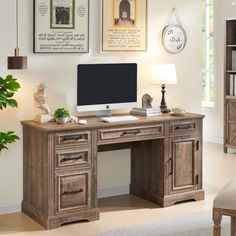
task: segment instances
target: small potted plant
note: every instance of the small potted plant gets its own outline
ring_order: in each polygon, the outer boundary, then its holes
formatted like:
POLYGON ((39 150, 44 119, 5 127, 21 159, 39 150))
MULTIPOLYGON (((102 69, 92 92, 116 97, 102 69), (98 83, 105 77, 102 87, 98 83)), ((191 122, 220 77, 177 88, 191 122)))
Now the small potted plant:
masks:
POLYGON ((57 123, 65 124, 66 123, 69 121, 70 117, 69 111, 65 108, 58 108, 54 113, 54 115, 53 115, 57 123))

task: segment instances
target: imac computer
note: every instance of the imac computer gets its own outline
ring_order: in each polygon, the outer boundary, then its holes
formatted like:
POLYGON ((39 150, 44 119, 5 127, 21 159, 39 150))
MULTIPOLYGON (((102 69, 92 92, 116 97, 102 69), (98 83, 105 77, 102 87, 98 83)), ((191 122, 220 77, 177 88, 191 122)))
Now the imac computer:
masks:
POLYGON ((123 63, 119 64, 82 64, 78 65, 77 72, 77 111, 82 112, 95 111, 97 116, 102 117, 106 116, 110 116, 111 110, 116 109, 121 109, 132 108, 137 105, 137 64, 133 63, 123 63))

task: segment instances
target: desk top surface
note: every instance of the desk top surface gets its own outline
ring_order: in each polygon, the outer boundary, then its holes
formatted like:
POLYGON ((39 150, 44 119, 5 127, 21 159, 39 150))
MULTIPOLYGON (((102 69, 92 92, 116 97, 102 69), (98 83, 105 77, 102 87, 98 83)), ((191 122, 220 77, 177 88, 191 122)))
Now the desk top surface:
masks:
MULTIPOLYGON (((51 131, 55 131, 80 130, 96 128, 106 128, 124 126, 132 126, 145 125, 157 123, 161 122, 182 121, 192 119, 203 119, 205 115, 193 113, 187 113, 185 114, 180 116, 168 114, 163 114, 163 115, 147 117, 141 116, 135 116, 139 118, 139 120, 131 121, 124 121, 120 122, 108 123, 102 121, 98 118, 94 116, 84 117, 80 119, 86 119, 88 124, 84 125, 77 123, 75 123, 59 124, 55 122, 41 123, 31 120, 21 121, 22 125, 25 126, 31 127, 49 132, 51 131)), ((118 115, 119 116, 124 115, 128 115, 126 114, 114 114, 114 116, 118 115)))

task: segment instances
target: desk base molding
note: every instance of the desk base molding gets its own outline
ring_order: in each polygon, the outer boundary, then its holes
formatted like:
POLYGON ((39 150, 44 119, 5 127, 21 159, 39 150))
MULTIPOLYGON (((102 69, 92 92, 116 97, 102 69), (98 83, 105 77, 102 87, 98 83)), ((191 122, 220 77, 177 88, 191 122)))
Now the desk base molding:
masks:
POLYGON ((66 223, 75 222, 85 220, 90 221, 94 221, 99 220, 99 212, 100 212, 98 208, 89 209, 82 212, 79 211, 74 213, 58 215, 54 216, 48 216, 48 217, 27 203, 23 201, 22 202, 22 212, 24 213, 33 219, 37 222, 41 224, 44 228, 48 229, 52 229, 57 228, 62 225, 66 223))
POLYGON ((166 195, 163 199, 163 205, 161 206, 166 207, 173 206, 175 203, 182 202, 190 200, 201 201, 199 200, 204 200, 204 190, 197 190, 195 191, 189 192, 176 194, 167 196, 166 195))

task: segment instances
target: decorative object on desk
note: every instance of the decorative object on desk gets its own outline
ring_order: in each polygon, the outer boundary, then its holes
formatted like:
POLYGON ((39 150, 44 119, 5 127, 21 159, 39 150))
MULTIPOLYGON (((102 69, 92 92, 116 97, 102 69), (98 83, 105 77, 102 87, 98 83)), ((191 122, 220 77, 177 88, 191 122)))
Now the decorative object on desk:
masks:
POLYGON ((68 122, 71 123, 78 123, 79 120, 78 117, 74 116, 70 116, 70 118, 68 122))
POLYGON ((152 108, 152 104, 151 103, 153 102, 153 98, 148 94, 144 94, 142 97, 142 108, 152 108))
POLYGON ((27 57, 25 56, 20 56, 19 42, 19 22, 18 5, 18 0, 16 0, 16 47, 15 49, 14 56, 9 56, 8 59, 8 69, 27 69, 27 57))
POLYGON ((89 0, 66 0, 61 1, 55 0, 34 0, 34 53, 84 53, 89 51, 89 45, 88 41, 89 37, 89 32, 88 28, 89 22, 89 0))
POLYGON ((147 33, 147 0, 102 0, 102 51, 146 51, 147 45, 146 39, 147 33))
POLYGON ((163 45, 167 52, 174 54, 180 53, 185 47, 187 42, 187 35, 184 29, 179 17, 176 9, 174 7, 169 17, 168 18, 162 33, 162 41, 163 45), (174 15, 178 23, 170 23, 174 15))
POLYGON ((133 108, 130 112, 131 115, 146 116, 155 116, 160 115, 162 114, 160 108, 133 108))
POLYGON ((175 107, 177 108, 172 108, 170 114, 173 115, 179 116, 180 114, 180 116, 185 114, 186 113, 184 108, 180 107, 175 107))
POLYGON ((167 106, 166 104, 165 97, 165 90, 166 84, 176 84, 177 82, 176 72, 175 65, 173 64, 157 64, 152 67, 152 72, 151 83, 154 84, 161 84, 162 92, 162 98, 160 108, 162 113, 167 113, 170 111, 167 106))
POLYGON ((53 119, 52 115, 51 117, 51 112, 46 100, 46 86, 44 83, 40 83, 36 88, 36 92, 34 94, 35 107, 37 108, 37 113, 34 119, 34 120, 38 122, 43 123, 47 122, 53 119))
POLYGON ((57 123, 63 124, 67 123, 70 119, 70 115, 68 110, 65 108, 58 108, 54 113, 54 115, 53 115, 56 120, 57 123))
MULTIPOLYGON (((15 96, 14 95, 14 93, 18 91, 20 87, 20 85, 17 81, 12 75, 9 75, 5 78, 0 77, 0 110, 2 110, 8 107, 13 107, 13 108, 17 107, 17 101, 11 97, 15 96)), ((3 149, 8 149, 7 146, 7 145, 16 141, 17 140, 19 140, 19 138, 13 131, 3 132, 0 131, 0 154, 3 149)))

